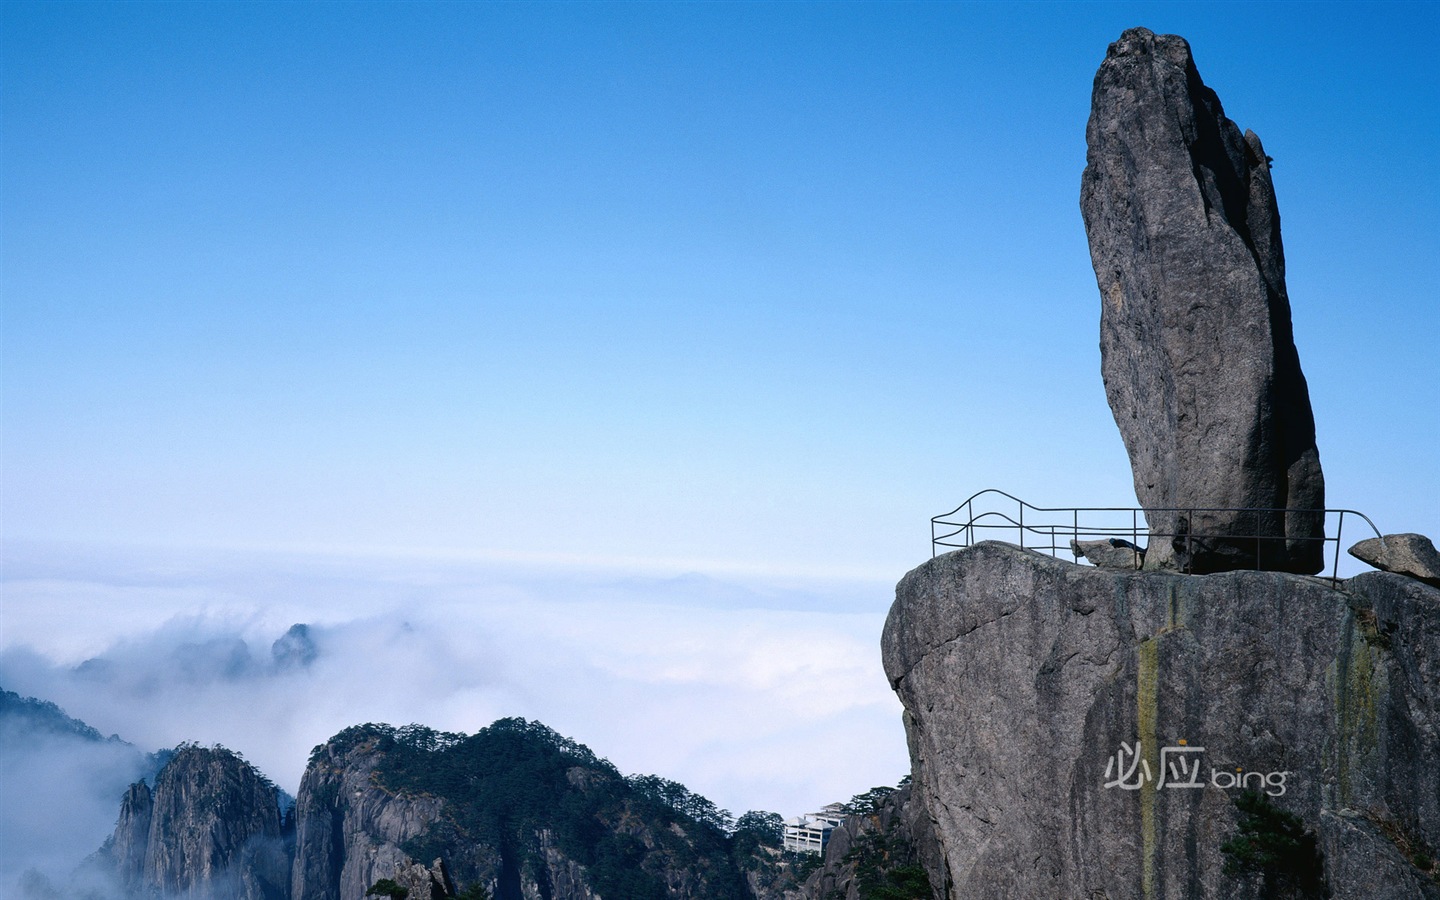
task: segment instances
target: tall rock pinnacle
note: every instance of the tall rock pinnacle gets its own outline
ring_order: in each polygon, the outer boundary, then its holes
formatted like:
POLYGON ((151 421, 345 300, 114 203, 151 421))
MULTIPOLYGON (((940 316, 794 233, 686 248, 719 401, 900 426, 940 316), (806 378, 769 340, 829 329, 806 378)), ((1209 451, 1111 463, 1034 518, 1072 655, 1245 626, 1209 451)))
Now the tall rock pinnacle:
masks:
POLYGON ((153 792, 142 782, 131 786, 124 799, 115 832, 100 852, 100 858, 110 860, 122 886, 132 895, 239 900, 285 900, 288 894, 288 864, 275 788, 251 765, 229 751, 182 745, 156 778, 153 792))
POLYGON ((1294 345, 1278 214, 1267 157, 1258 137, 1227 119, 1216 94, 1202 83, 1185 39, 1134 27, 1111 45, 1094 81, 1080 202, 1102 302, 1101 329, 1102 371, 1108 399, 1129 454, 1138 499, 1146 509, 1152 538, 1146 568, 1179 568, 1197 573, 1252 568, 1311 574, 1323 567, 1324 488, 1307 388, 1294 345), (1214 508, 1284 510, 1278 513, 1201 511, 1214 508))

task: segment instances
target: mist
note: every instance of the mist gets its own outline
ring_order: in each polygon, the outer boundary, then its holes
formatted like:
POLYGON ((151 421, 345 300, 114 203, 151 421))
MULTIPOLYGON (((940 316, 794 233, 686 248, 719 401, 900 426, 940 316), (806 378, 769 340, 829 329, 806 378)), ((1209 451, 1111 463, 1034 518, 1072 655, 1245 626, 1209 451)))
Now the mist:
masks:
POLYGON ((53 733, 14 717, 0 717, 0 807, 5 810, 3 833, 0 837, 0 891, 16 883, 28 869, 49 878, 65 878, 110 835, 119 807, 119 799, 128 785, 149 773, 149 759, 134 746, 115 740, 90 740, 71 734, 53 733))
MULTIPOLYGON (((654 773, 679 781, 736 814, 752 808, 795 814, 901 778, 908 770, 899 706, 880 671, 878 640, 889 598, 884 586, 761 576, 725 578, 702 574, 495 562, 337 558, 82 552, 30 545, 10 549, 6 567, 6 628, 0 654, 0 686, 59 704, 68 714, 149 751, 191 741, 235 749, 289 793, 296 793, 310 750, 343 728, 365 722, 416 723, 469 733, 507 715, 538 720, 590 747, 627 773, 654 773)), ((133 771, 95 759, 93 748, 39 746, 32 754, 6 755, 6 819, 26 823, 26 842, 4 834, 6 882, 33 865, 53 871, 79 862, 109 834, 133 771), (44 818, 55 809, 70 810, 64 823, 44 818)))

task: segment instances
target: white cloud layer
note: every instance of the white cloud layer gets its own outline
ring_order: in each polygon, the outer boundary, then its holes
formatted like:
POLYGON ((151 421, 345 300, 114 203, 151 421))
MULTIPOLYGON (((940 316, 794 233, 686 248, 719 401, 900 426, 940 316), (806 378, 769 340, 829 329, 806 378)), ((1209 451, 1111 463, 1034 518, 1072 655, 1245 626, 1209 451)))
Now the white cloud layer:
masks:
MULTIPOLYGON (((792 814, 898 779, 908 770, 898 704, 884 680, 877 647, 889 590, 875 583, 744 582, 701 575, 525 567, 488 563, 194 556, 184 559, 13 546, 7 550, 0 686, 60 704, 69 714, 150 751, 186 741, 223 744, 242 753, 287 791, 296 792, 310 749, 348 725, 371 721, 471 732, 504 715, 539 720, 612 760, 622 771, 656 773, 682 782, 737 814, 752 807, 792 814), (296 622, 308 624, 308 643, 293 636, 277 649, 276 644, 296 622)), ((66 779, 57 759, 55 775, 27 774, 38 805, 66 779)), ((96 847, 64 847, 76 861, 96 847)), ((119 796, 105 813, 113 824, 119 796)))

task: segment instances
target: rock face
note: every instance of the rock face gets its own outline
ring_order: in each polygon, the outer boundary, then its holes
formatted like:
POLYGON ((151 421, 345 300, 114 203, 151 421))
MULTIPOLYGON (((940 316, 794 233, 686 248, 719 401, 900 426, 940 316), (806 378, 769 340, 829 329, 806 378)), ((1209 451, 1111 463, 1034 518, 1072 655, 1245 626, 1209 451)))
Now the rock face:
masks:
POLYGON ((1205 576, 1105 570, 1074 564, 989 541, 930 560, 901 580, 882 638, 885 671, 905 707, 914 774, 935 824, 954 898, 1259 898, 1262 875, 1226 876, 1222 844, 1235 836, 1240 786, 1258 787, 1275 807, 1298 816, 1315 841, 1333 898, 1440 898, 1440 643, 1440 590, 1392 573, 1368 572, 1339 586, 1285 573, 1235 572, 1205 576))
POLYGON ((442 860, 437 858, 429 867, 415 863, 398 870, 392 880, 407 891, 406 900, 442 900, 456 896, 453 882, 442 860))
POLYGON ((1137 497, 1148 512, 1151 536, 1145 567, 1203 573, 1245 568, 1314 574, 1323 566, 1323 514, 1324 489, 1308 392, 1293 340, 1277 206, 1266 153, 1254 132, 1243 133, 1225 116, 1217 95, 1202 83, 1185 40, 1136 27, 1112 44, 1095 78, 1080 202, 1102 302, 1101 331, 1102 370, 1107 396, 1131 460, 1137 497), (1289 514, 1199 512, 1216 508, 1285 509, 1289 514))
POLYGON ((310 667, 320 654, 307 624, 298 623, 291 626, 286 633, 274 642, 271 649, 273 664, 277 670, 287 670, 310 667))
POLYGON ((418 837, 439 820, 442 803, 438 798, 397 796, 376 785, 372 776, 382 759, 374 740, 355 743, 329 743, 316 749, 303 778, 296 806, 296 855, 292 870, 291 895, 296 900, 334 900, 362 897, 367 889, 381 879, 418 881, 411 869, 418 864, 400 845, 418 837))
POLYGON ((795 900, 864 900, 876 896, 903 896, 917 900, 946 898, 944 858, 929 813, 912 783, 897 789, 870 813, 849 815, 831 835, 821 865, 792 896, 795 900))
POLYGON ((1351 555, 1381 570, 1411 576, 1435 587, 1440 587, 1440 556, 1431 540, 1423 535, 1411 533, 1385 535, 1382 539, 1371 538, 1357 543, 1348 550, 1351 555))
POLYGON ((114 833, 103 852, 112 860, 122 884, 134 887, 141 886, 144 882, 146 849, 148 845, 153 809, 153 795, 145 782, 141 781, 131 785, 123 798, 120 813, 114 833))
POLYGON ((115 832, 100 854, 110 859, 124 887, 137 894, 206 898, 210 900, 285 900, 288 894, 289 857, 282 832, 276 789, 257 770, 229 751, 191 746, 181 748, 158 775, 153 793, 143 782, 132 786, 125 796, 115 832))
MULTIPOLYGON (((292 816, 279 818, 276 788, 229 750, 182 747, 159 776, 153 791, 142 781, 129 787, 115 832, 92 859, 101 876, 112 875, 126 897, 200 900, 359 900, 377 883, 388 879, 412 900, 457 900, 483 891, 496 900, 819 900, 801 891, 795 863, 748 831, 730 835, 728 814, 674 782, 653 776, 623 776, 607 761, 540 724, 505 718, 471 735, 448 734, 417 726, 362 725, 346 729, 312 752, 292 816)), ((27 896, 59 896, 40 882, 27 896)))
POLYGON ((722 830, 695 817, 714 805, 663 779, 627 779, 588 750, 536 723, 504 719, 471 736, 442 734, 418 727, 359 726, 343 731, 313 753, 299 792, 291 889, 292 900, 355 900, 382 878, 408 888, 411 900, 443 900, 480 885, 496 900, 643 900, 650 898, 746 900, 753 896, 722 830), (667 792, 692 810, 682 814, 649 791, 667 792))

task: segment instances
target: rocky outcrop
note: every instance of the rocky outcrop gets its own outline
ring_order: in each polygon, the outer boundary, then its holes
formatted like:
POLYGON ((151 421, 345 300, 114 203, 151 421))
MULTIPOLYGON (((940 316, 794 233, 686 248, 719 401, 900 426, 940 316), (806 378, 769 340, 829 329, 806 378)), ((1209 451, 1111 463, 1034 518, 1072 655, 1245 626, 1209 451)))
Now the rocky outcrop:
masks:
POLYGON ((1348 550, 1349 554, 1383 571, 1392 572, 1416 578, 1432 586, 1440 587, 1440 554, 1427 536, 1413 533, 1403 533, 1368 539, 1357 543, 1348 550))
POLYGON ((419 837, 440 820, 442 802, 434 796, 401 796, 380 787, 372 776, 383 759, 377 736, 351 741, 333 741, 315 749, 305 773, 297 799, 295 860, 292 868, 291 891, 292 900, 355 900, 381 879, 412 882, 423 880, 410 871, 418 862, 400 846, 419 837))
POLYGON ((271 649, 273 664, 276 670, 281 671, 308 668, 318 658, 319 652, 310 631, 309 626, 303 623, 298 623, 291 626, 284 635, 273 642, 271 649))
POLYGON ((820 866, 794 895, 795 900, 863 900, 875 896, 904 896, 919 900, 929 897, 945 900, 947 880, 944 857, 928 811, 911 784, 902 785, 871 811, 849 815, 831 835, 820 866))
POLYGON ((521 885, 522 895, 527 898, 542 898, 548 896, 570 900, 602 900, 590 883, 590 875, 583 866, 568 857, 558 845, 551 830, 543 828, 537 836, 543 865, 536 873, 524 879, 521 885))
MULTIPOLYGON (((313 751, 291 817, 279 818, 276 788, 236 755, 220 748, 181 747, 151 789, 141 781, 126 792, 116 830, 92 861, 130 897, 202 900, 359 900, 377 884, 390 893, 402 889, 410 900, 462 900, 484 894, 495 900, 660 900, 800 900, 795 862, 759 839, 753 822, 743 834, 729 835, 729 815, 677 783, 653 776, 625 776, 585 747, 538 723, 505 718, 471 735, 441 733, 419 726, 362 725, 346 729, 313 751)), ((41 885, 27 895, 47 896, 41 885)))
POLYGON ((302 782, 297 807, 296 849, 291 886, 293 900, 354 900, 382 878, 409 889, 412 900, 441 900, 480 886, 496 900, 606 900, 649 897, 747 900, 746 877, 731 855, 731 843, 719 826, 701 819, 715 807, 675 783, 650 777, 627 779, 587 749, 538 724, 516 719, 499 721, 471 736, 443 734, 416 726, 399 729, 374 724, 347 729, 316 749, 302 782))
POLYGON ((1137 497, 1148 513, 1151 536, 1145 567, 1204 573, 1246 568, 1309 573, 1322 569, 1324 488, 1308 391, 1293 340, 1278 211, 1266 152, 1254 132, 1243 133, 1226 117, 1216 94, 1203 84, 1184 39, 1136 27, 1112 44, 1095 78, 1080 202, 1100 293, 1102 370, 1108 399, 1130 457, 1137 497), (1280 509, 1288 514, 1205 512, 1207 508, 1280 509))
POLYGON ((1298 817, 1317 845, 1327 886, 1335 898, 1440 897, 1434 860, 1440 845, 1440 591, 1403 576, 1370 571, 1336 587, 1321 579, 1271 572, 1234 572, 1205 576, 1101 570, 991 541, 932 559, 902 579, 881 640, 886 673, 905 707, 913 768, 943 851, 954 898, 1245 898, 1258 896, 1262 876, 1226 876, 1224 844, 1237 835, 1235 801, 1243 785, 1259 789, 1274 806, 1298 817))
POLYGON ((102 854, 110 859, 122 885, 134 888, 143 887, 144 881, 146 850, 148 846, 153 810, 153 796, 147 784, 142 781, 131 785, 123 798, 119 817, 113 835, 102 850, 102 854))
POLYGON ((122 885, 135 894, 206 898, 210 900, 287 900, 289 861, 282 830, 276 788, 247 762, 225 749, 187 746, 180 748, 157 777, 153 793, 143 782, 132 785, 125 796, 116 830, 99 855, 112 866, 122 885))
POLYGON ((446 900, 455 896, 454 884, 442 860, 437 858, 428 866, 416 863, 400 868, 391 880, 408 892, 404 900, 446 900))

